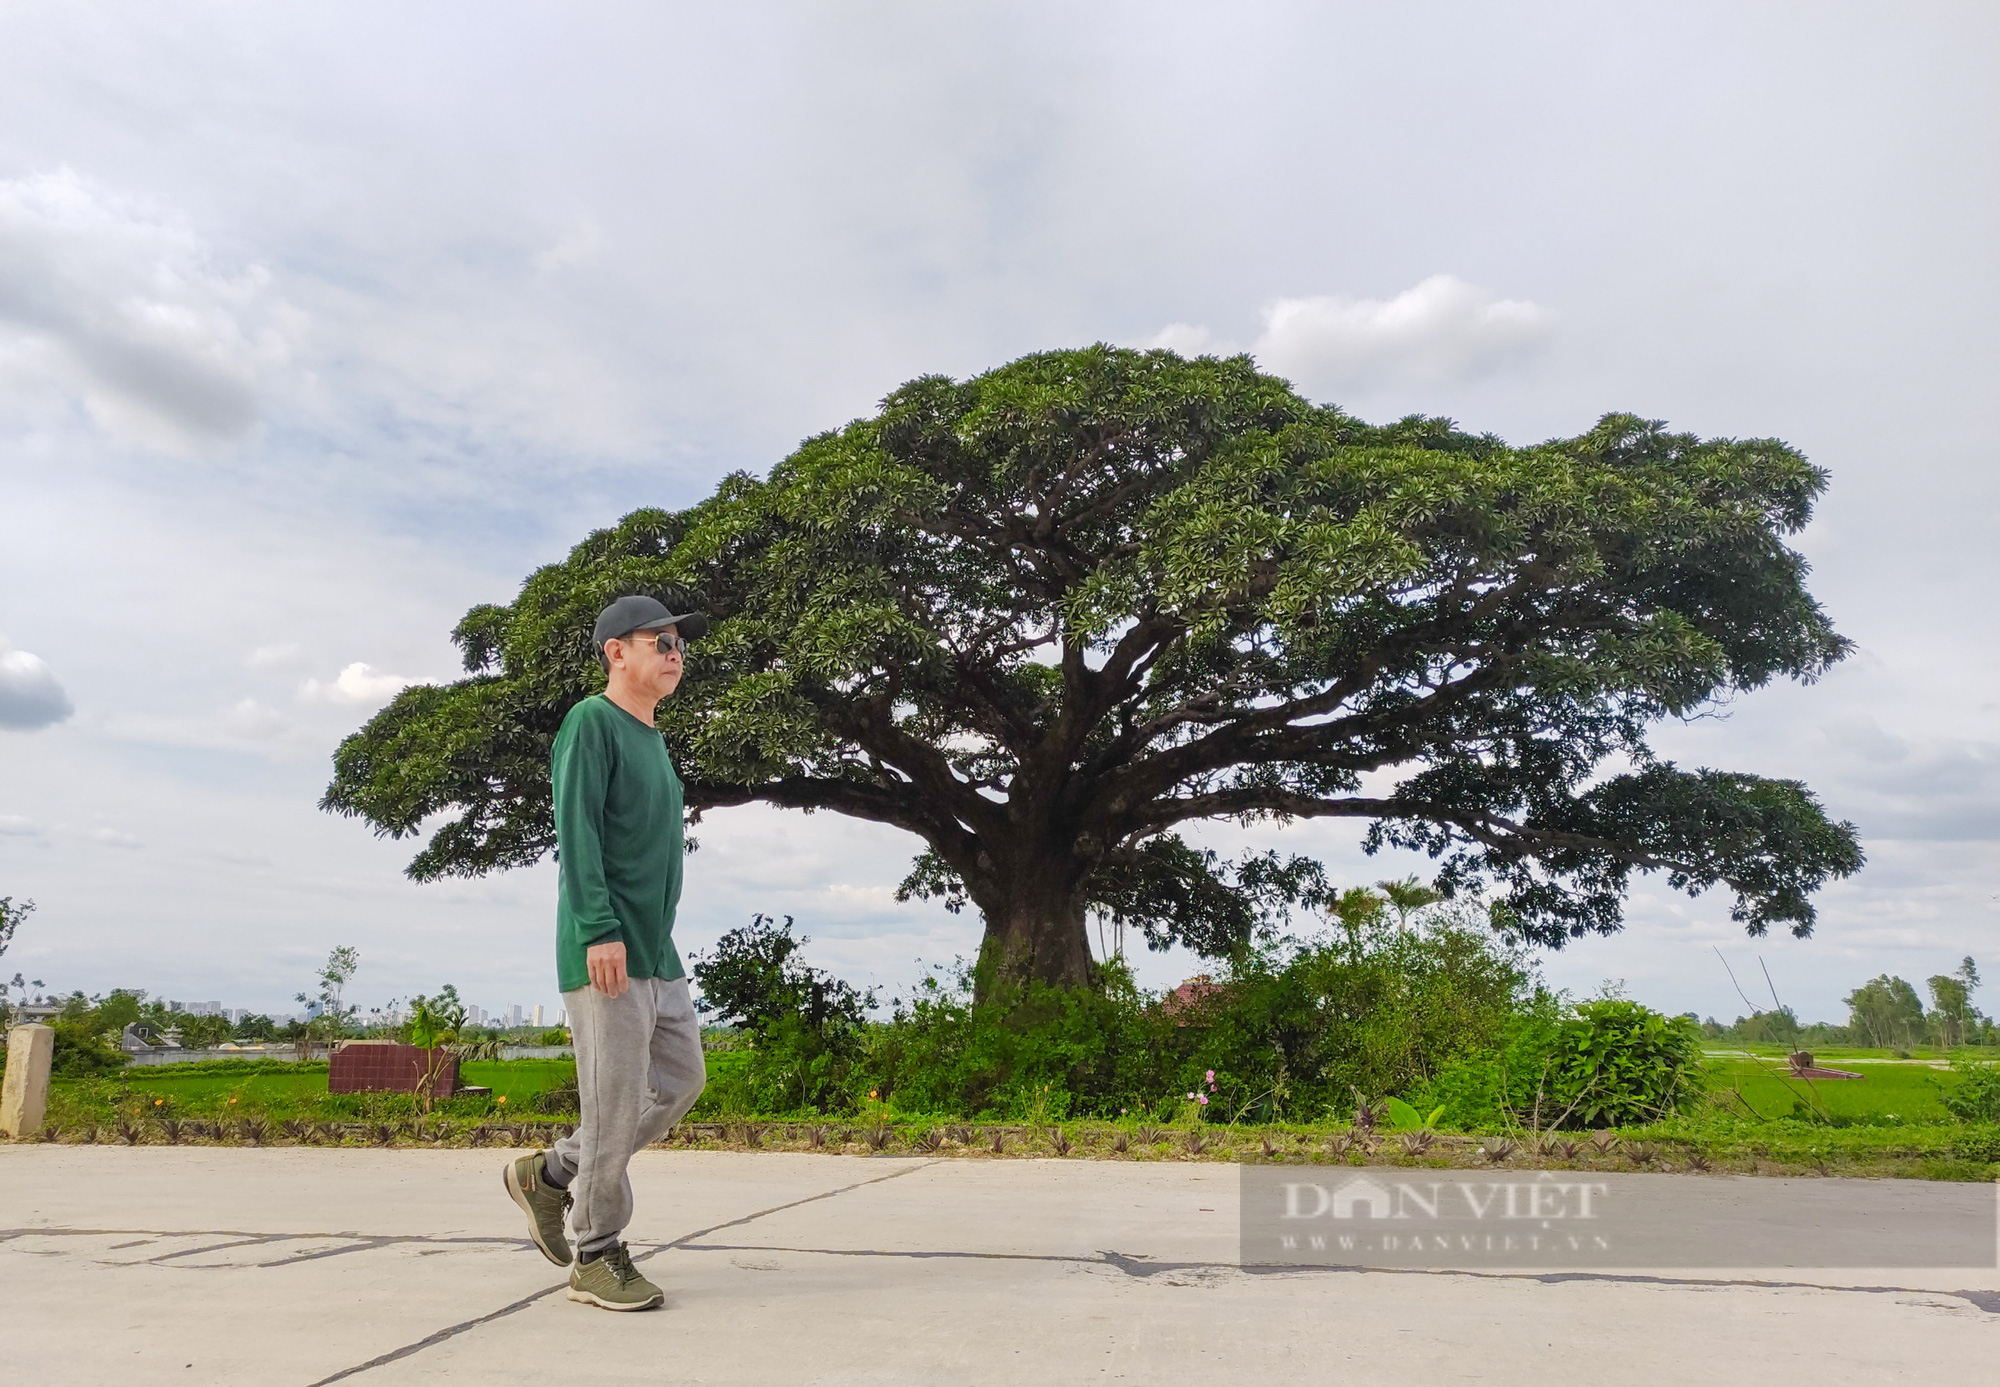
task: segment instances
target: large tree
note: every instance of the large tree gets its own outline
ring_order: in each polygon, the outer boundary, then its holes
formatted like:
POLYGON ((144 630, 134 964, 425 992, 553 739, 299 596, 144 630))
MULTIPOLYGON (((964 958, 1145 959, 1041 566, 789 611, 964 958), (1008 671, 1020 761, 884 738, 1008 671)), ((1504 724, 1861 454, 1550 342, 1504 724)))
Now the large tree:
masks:
POLYGON ((1668 764, 1648 749, 1647 730, 1783 676, 1811 680, 1848 649, 1804 586, 1806 563, 1783 540, 1806 523, 1826 476, 1776 440, 1704 440, 1616 414, 1581 436, 1520 448, 1420 416, 1380 428, 1307 401, 1250 362, 1098 348, 1033 355, 968 381, 922 377, 892 393, 875 416, 810 439, 763 478, 735 473, 691 510, 639 510, 531 576, 512 605, 475 607, 453 632, 469 677, 446 687, 411 687, 341 746, 323 805, 403 838, 443 821, 408 869, 420 881, 534 862, 553 846, 547 749, 566 708, 602 684, 587 638, 596 610, 621 592, 703 603, 714 621, 660 718, 687 783, 691 814, 755 801, 852 815, 909 830, 926 845, 904 890, 977 906, 996 973, 1076 985, 1091 976, 1084 921, 1093 908, 1142 926, 1149 940, 1222 953, 1275 911, 1330 889, 1314 862, 1268 854, 1227 862, 1179 836, 1196 822, 1349 818, 1367 824, 1367 841, 1428 851, 1447 893, 1487 880, 1520 934, 1544 943, 1617 930, 1630 874, 1656 871, 1687 892, 1726 884, 1751 934, 1775 922, 1809 933, 1814 889, 1861 864, 1855 835, 1797 782, 1668 764))

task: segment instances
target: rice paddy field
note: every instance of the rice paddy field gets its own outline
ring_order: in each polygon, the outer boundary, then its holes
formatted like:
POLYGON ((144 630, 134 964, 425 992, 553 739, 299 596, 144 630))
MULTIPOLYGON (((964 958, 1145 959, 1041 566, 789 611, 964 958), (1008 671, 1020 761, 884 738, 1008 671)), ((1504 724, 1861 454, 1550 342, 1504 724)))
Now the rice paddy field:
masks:
POLYGON ((1764 1118, 1819 1115, 1838 1121, 1887 1124, 1948 1122, 1952 1119, 1938 1101, 1938 1093, 1961 1082, 1960 1076, 1942 1067, 1943 1061, 1900 1061, 1881 1058, 1879 1053, 1844 1054, 1814 1051, 1817 1066, 1848 1069, 1864 1076, 1855 1080, 1801 1080, 1792 1078, 1783 1057, 1718 1057, 1710 1070, 1712 1091, 1720 1096, 1737 1093, 1750 1114, 1764 1118))

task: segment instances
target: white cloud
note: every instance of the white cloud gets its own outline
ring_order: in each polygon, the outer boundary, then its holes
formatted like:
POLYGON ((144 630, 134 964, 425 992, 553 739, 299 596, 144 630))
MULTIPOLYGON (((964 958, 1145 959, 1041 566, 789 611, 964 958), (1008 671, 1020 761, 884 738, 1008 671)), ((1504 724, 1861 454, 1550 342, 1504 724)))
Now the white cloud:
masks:
POLYGON ((1353 381, 1391 373, 1430 379, 1459 379, 1481 374, 1538 349, 1551 333, 1550 312, 1530 301, 1500 299, 1449 274, 1440 273, 1387 300, 1338 295, 1278 300, 1264 311, 1264 329, 1253 352, 1271 370, 1320 382, 1353 381))
POLYGON ((14 648, 0 636, 0 728, 33 731, 68 719, 74 710, 69 698, 45 662, 32 653, 14 648))
MULTIPOLYGON (((1437 274, 1388 299, 1357 298, 1346 294, 1277 299, 1262 311, 1263 331, 1249 350, 1264 368, 1313 387, 1348 386, 1391 377, 1433 381, 1469 379, 1529 356, 1546 342, 1554 325, 1550 311, 1532 302, 1499 298, 1450 274, 1437 274)), ((1230 353, 1240 349, 1199 325, 1176 321, 1143 343, 1189 355, 1230 353)))
POLYGON ((431 682, 382 672, 363 662, 354 662, 343 668, 335 679, 327 683, 309 678, 300 685, 299 698, 311 702, 322 702, 351 707, 381 705, 412 684, 431 682))
POLYGON ((0 380, 24 378, 31 394, 52 385, 81 402, 101 427, 123 442, 178 452, 242 435, 260 416, 259 379, 286 363, 301 317, 272 294, 268 272, 256 265, 226 268, 184 221, 63 170, 0 182, 0 380))
POLYGON ((256 670, 280 669, 297 665, 302 658, 302 647, 296 643, 260 646, 247 655, 244 662, 247 667, 256 670))
POLYGON ((143 841, 134 835, 110 828, 96 828, 88 834, 90 840, 102 845, 126 849, 136 849, 143 846, 143 841))
POLYGON ((17 815, 0 815, 0 835, 26 837, 39 836, 40 830, 34 822, 23 816, 17 815))
POLYGON ((298 731, 297 725, 283 714, 254 698, 245 698, 230 706, 223 714, 224 725, 231 734, 255 741, 269 741, 290 737, 298 731))

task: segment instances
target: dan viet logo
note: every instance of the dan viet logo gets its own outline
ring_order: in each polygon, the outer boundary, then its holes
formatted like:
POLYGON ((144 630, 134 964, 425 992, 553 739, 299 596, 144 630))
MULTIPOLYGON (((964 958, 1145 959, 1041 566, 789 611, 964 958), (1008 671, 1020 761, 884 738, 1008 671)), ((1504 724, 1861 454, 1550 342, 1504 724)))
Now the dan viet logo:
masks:
POLYGON ((1315 1182, 1286 1182, 1284 1219, 1427 1219, 1520 1220, 1595 1219, 1602 1216, 1598 1203, 1609 1191, 1603 1182, 1564 1181, 1545 1174, 1532 1181, 1395 1183, 1392 1187, 1365 1176, 1351 1178, 1332 1191, 1315 1182))
POLYGON ((1531 1180, 1382 1181, 1370 1176, 1354 1176, 1332 1187, 1313 1181, 1282 1182, 1282 1209, 1272 1229, 1280 1253, 1417 1254, 1429 1253, 1546 1254, 1607 1252, 1611 1245, 1602 1223, 1609 1185, 1600 1181, 1560 1178, 1546 1172, 1531 1180))

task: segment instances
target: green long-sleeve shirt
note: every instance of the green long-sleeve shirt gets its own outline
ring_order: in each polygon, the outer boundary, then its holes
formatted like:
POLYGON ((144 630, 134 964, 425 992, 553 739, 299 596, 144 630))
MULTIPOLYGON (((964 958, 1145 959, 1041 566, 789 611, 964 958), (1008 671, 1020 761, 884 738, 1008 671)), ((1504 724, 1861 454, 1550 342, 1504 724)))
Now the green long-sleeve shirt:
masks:
POLYGON ((660 733, 599 694, 579 701, 566 716, 552 747, 552 773, 558 854, 557 959, 559 986, 564 992, 589 985, 584 952, 591 945, 616 940, 624 942, 629 977, 677 980, 685 971, 671 937, 683 873, 683 789, 660 733))

